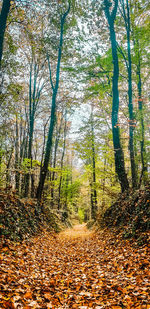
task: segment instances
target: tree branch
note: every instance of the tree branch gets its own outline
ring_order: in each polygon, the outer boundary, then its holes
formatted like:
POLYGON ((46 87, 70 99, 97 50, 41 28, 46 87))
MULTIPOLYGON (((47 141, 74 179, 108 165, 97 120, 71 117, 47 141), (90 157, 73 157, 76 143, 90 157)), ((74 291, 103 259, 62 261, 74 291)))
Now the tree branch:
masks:
POLYGON ((118 6, 118 0, 114 0, 114 3, 115 1, 114 7, 112 11, 111 16, 112 21, 114 21, 116 17, 117 10, 118 6))
POLYGON ((48 53, 47 54, 48 66, 49 70, 49 74, 50 82, 52 89, 53 91, 54 89, 54 85, 53 84, 52 77, 51 66, 48 53))
POLYGON ((129 70, 128 63, 127 59, 122 49, 117 42, 117 48, 121 55, 122 55, 126 65, 128 71, 128 68, 129 70))

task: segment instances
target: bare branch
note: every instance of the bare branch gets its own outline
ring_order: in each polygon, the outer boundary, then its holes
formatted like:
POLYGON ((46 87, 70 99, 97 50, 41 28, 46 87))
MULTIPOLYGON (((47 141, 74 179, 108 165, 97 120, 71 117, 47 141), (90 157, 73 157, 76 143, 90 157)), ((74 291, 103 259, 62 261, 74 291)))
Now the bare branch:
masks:
POLYGON ((49 56, 47 52, 47 57, 48 63, 49 73, 50 83, 53 90, 54 90, 54 85, 53 84, 52 77, 51 66, 49 56))

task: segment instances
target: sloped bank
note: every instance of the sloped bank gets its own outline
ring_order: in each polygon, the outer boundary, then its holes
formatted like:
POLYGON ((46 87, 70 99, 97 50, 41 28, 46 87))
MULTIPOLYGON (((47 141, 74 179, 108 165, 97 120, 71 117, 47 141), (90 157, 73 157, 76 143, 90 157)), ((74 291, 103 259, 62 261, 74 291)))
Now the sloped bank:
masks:
POLYGON ((102 227, 116 228, 121 231, 124 238, 135 238, 139 245, 148 241, 148 234, 150 227, 150 186, 143 190, 137 190, 134 192, 131 191, 127 193, 121 194, 117 201, 109 208, 106 211, 102 217, 100 218, 99 223, 102 227))
POLYGON ((21 199, 12 192, 8 193, 4 191, 0 191, 0 237, 3 239, 7 238, 13 240, 21 240, 40 232, 44 228, 57 232, 61 230, 63 226, 61 219, 58 215, 45 206, 42 207, 42 212, 38 210, 38 205, 36 200, 28 199, 21 199))

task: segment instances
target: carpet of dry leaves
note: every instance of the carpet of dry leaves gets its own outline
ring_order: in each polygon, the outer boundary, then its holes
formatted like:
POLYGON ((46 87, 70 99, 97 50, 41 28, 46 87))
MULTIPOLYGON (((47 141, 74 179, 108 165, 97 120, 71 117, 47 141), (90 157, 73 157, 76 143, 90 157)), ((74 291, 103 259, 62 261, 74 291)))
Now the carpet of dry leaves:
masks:
POLYGON ((21 244, 7 241, 1 250, 0 259, 1 263, 0 268, 0 309, 29 308, 39 308, 43 309, 50 308, 79 308, 83 309, 90 308, 100 309, 104 308, 113 309, 135 308, 136 309, 145 308, 150 309, 150 301, 148 297, 149 279, 149 270, 148 249, 147 245, 140 247, 134 247, 126 240, 122 241, 119 235, 115 239, 111 232, 107 230, 96 233, 87 231, 85 225, 74 226, 74 229, 68 230, 57 235, 52 235, 47 232, 43 232, 41 236, 35 237, 21 244))

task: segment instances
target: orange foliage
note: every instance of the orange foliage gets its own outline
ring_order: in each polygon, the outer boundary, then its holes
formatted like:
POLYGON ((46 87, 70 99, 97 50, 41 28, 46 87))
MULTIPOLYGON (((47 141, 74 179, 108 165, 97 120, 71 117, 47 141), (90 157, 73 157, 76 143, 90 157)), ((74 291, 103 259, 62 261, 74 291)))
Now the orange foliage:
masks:
POLYGON ((92 233, 86 230, 85 226, 79 226, 74 229, 63 232, 56 236, 45 232, 41 236, 35 237, 21 244, 7 241, 1 251, 0 286, 0 309, 7 309, 24 308, 22 309, 37 308, 70 308, 74 309, 79 308, 83 309, 90 308, 101 309, 105 308, 110 309, 145 309, 150 308, 148 291, 149 285, 149 263, 148 248, 145 244, 143 247, 134 247, 126 240, 122 240, 119 235, 115 239, 113 234, 107 229, 98 233, 92 233))

